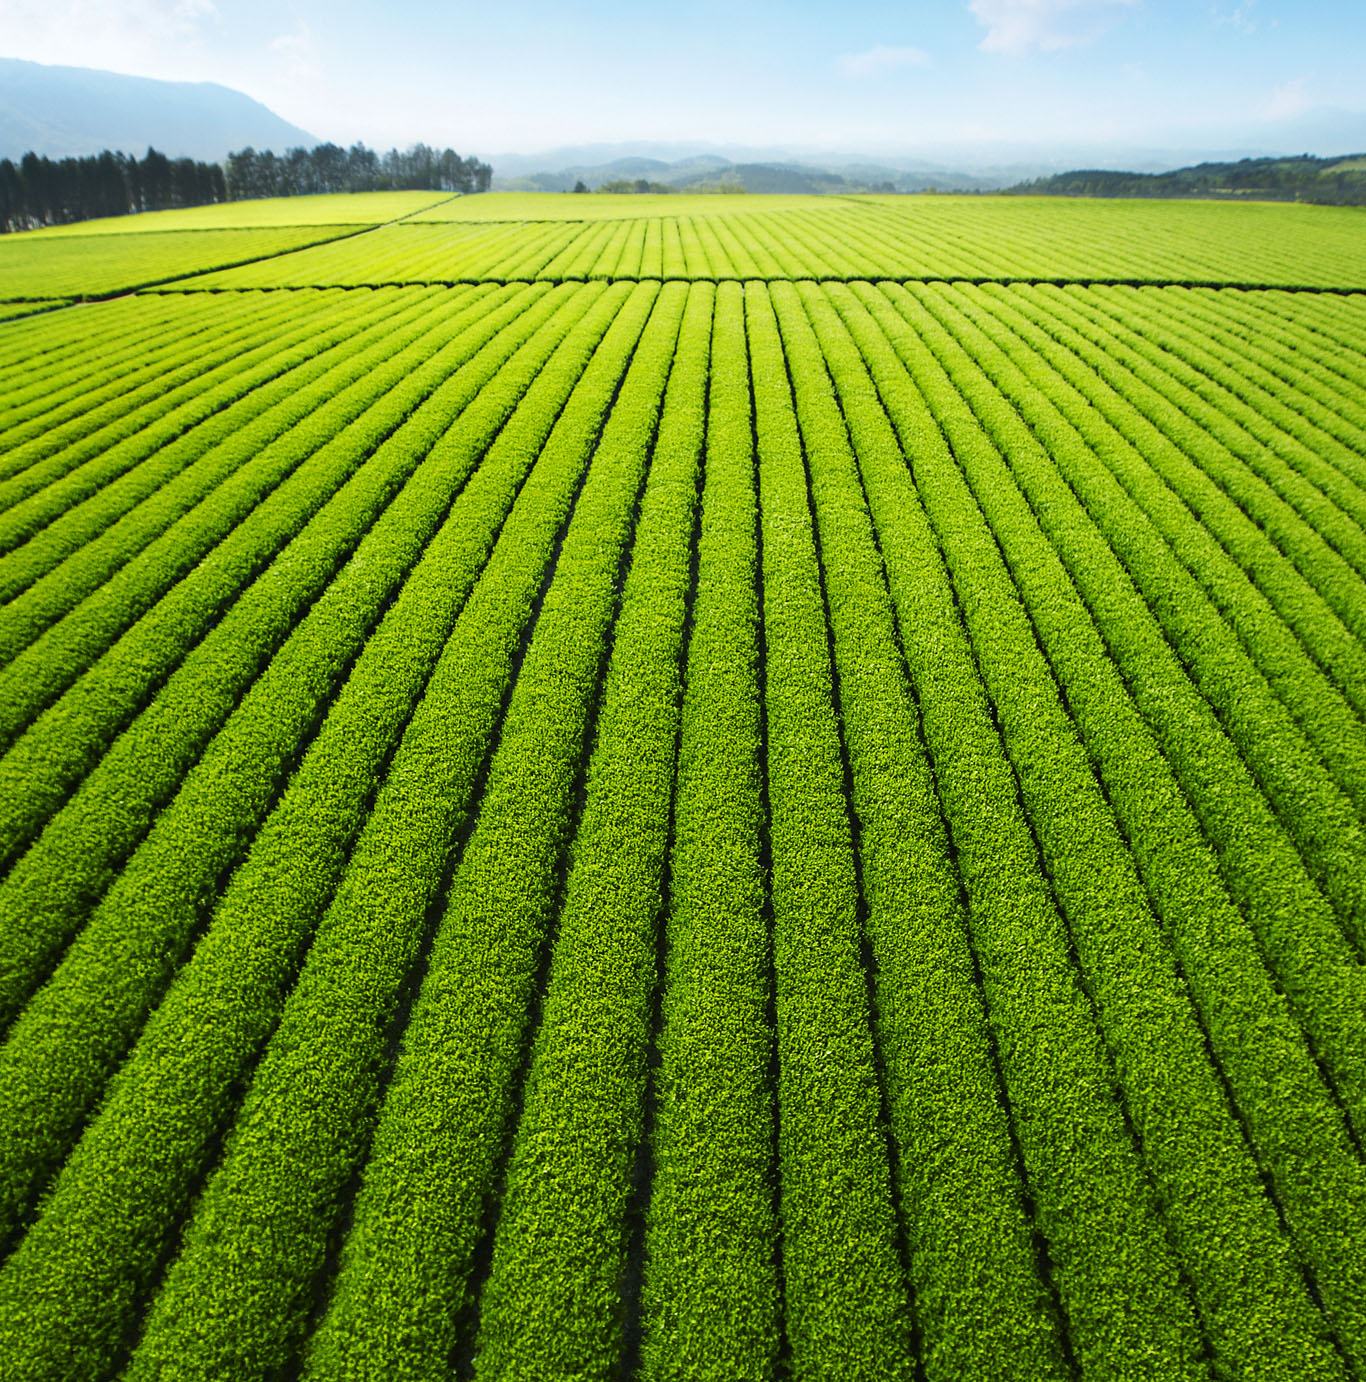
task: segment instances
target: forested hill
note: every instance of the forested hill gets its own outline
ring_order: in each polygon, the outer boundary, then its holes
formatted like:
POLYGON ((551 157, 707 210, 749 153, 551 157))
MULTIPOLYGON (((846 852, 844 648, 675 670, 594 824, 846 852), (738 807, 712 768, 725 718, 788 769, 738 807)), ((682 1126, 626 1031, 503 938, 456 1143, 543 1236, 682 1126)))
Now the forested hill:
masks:
POLYGON ((1101 170, 1078 170, 1018 184, 1007 191, 1016 194, 1126 197, 1192 197, 1298 201, 1347 205, 1366 205, 1366 153, 1328 158, 1309 156, 1250 158, 1234 162, 1210 162, 1156 174, 1101 170))

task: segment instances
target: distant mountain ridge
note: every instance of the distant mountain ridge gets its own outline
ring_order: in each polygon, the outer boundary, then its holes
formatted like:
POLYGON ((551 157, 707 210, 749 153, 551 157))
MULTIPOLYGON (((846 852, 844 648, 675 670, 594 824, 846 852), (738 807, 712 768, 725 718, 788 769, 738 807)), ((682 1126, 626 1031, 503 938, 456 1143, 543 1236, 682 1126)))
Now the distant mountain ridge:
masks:
MULTIPOLYGON (((970 171, 870 161, 818 163, 815 159, 735 161, 716 153, 698 153, 672 161, 635 152, 597 163, 571 163, 552 172, 525 172, 513 177, 495 167, 494 190, 573 191, 580 184, 592 191, 745 191, 753 193, 848 195, 858 193, 968 192, 1072 196, 1293 200, 1344 205, 1366 205, 1366 154, 1274 156, 1199 163, 1158 172, 1086 169, 1021 177, 1020 168, 970 171)), ((565 150, 563 154, 591 154, 591 150, 565 150)))
POLYGON ((848 194, 862 192, 983 191, 1004 188, 1017 179, 1020 173, 993 175, 968 173, 936 168, 912 169, 868 161, 824 167, 813 160, 735 161, 717 154, 701 154, 672 161, 633 154, 594 164, 574 163, 556 170, 499 176, 495 163, 495 190, 570 192, 579 181, 592 188, 634 180, 680 191, 721 190, 740 187, 749 192, 781 194, 848 194))
POLYGON ((1230 165, 1247 158, 1276 161, 1302 154, 1333 155, 1338 150, 1366 147, 1366 112, 1317 107, 1285 120, 1149 134, 1139 139, 1097 142, 1084 137, 1056 140, 986 138, 946 142, 899 140, 891 127, 879 147, 862 149, 681 141, 635 140, 562 146, 530 153, 485 151, 480 157, 493 165, 495 190, 569 191, 579 179, 590 187, 623 180, 652 182, 683 189, 701 184, 744 185, 751 190, 780 192, 929 191, 992 191, 1012 188, 1027 180, 1070 176, 1073 169, 1129 170, 1126 174, 1163 174, 1205 163, 1230 165))
POLYGON ((168 82, 84 68, 50 66, 21 60, 0 58, 0 157, 15 160, 29 151, 55 158, 96 154, 106 149, 139 153, 152 145, 172 158, 187 157, 210 162, 219 162, 232 150, 247 147, 283 149, 294 146, 314 147, 321 141, 241 92, 213 83, 168 82))

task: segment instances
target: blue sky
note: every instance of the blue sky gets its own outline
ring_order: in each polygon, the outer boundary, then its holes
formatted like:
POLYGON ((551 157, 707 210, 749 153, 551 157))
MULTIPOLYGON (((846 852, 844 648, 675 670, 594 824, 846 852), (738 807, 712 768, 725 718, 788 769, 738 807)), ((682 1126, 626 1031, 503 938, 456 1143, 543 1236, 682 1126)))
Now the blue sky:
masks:
POLYGON ((801 0, 682 0, 662 5, 504 0, 394 0, 383 6, 338 0, 0 0, 0 55, 236 86, 321 137, 386 145, 421 138, 487 154, 593 141, 668 140, 913 154, 922 149, 1008 143, 1188 147, 1294 138, 1306 116, 1324 108, 1366 111, 1366 2, 1329 0, 1309 5, 1256 0, 1181 3, 1177 0, 953 0, 935 5, 801 0))

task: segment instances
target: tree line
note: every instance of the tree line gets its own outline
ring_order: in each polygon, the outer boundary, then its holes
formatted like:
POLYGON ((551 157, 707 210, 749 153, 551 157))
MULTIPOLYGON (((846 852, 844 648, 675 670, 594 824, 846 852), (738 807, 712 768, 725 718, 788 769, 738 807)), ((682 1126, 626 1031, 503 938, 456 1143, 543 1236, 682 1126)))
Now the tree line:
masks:
POLYGON ((437 150, 419 142, 404 152, 393 148, 382 155, 359 142, 348 149, 326 142, 311 149, 291 148, 279 157, 269 150, 257 151, 249 147, 228 156, 224 170, 229 199, 384 190, 435 190, 463 193, 488 191, 492 175, 492 166, 473 157, 463 158, 451 149, 437 150))
POLYGON ((149 147, 145 158, 105 151, 97 155, 54 160, 28 152, 17 163, 0 159, 0 231, 11 231, 180 206, 191 206, 228 199, 222 167, 185 158, 173 160, 149 147))
POLYGON ((1023 183, 1005 190, 1010 194, 1112 197, 1194 198, 1297 201, 1327 204, 1366 205, 1366 155, 1324 158, 1305 154, 1291 157, 1246 158, 1235 162, 1209 162, 1154 174, 1092 169, 1072 171, 1023 183))
POLYGON ((145 158, 106 150, 96 155, 55 160, 29 152, 17 162, 0 159, 0 233, 142 212, 264 197, 380 190, 426 190, 471 193, 489 190, 492 167, 472 157, 463 158, 451 149, 437 150, 420 143, 403 152, 393 148, 383 155, 358 142, 349 149, 328 143, 310 149, 290 148, 281 155, 249 147, 229 154, 223 165, 169 157, 149 147, 145 158))

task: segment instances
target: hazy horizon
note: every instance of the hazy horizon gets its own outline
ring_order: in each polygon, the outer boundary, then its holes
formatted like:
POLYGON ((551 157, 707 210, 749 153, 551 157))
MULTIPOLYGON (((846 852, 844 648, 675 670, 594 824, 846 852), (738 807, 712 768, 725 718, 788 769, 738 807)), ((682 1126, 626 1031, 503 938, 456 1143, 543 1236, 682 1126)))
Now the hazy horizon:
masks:
POLYGON ((0 0, 0 56, 183 81, 214 81, 241 90, 321 139, 387 145, 423 140, 489 155, 535 153, 569 145, 664 143, 910 157, 970 152, 1038 158, 1041 149, 1252 150, 1330 153, 1336 127, 1366 126, 1366 107, 1346 54, 1366 49, 1366 8, 1336 1, 1306 10, 1265 0, 1190 6, 1170 0, 967 0, 922 13, 855 0, 835 14, 820 4, 762 2, 742 9, 701 0, 656 15, 602 0, 567 9, 538 0, 515 7, 453 7, 437 12, 405 0, 378 14, 370 5, 295 0, 268 5, 258 0, 0 0))

